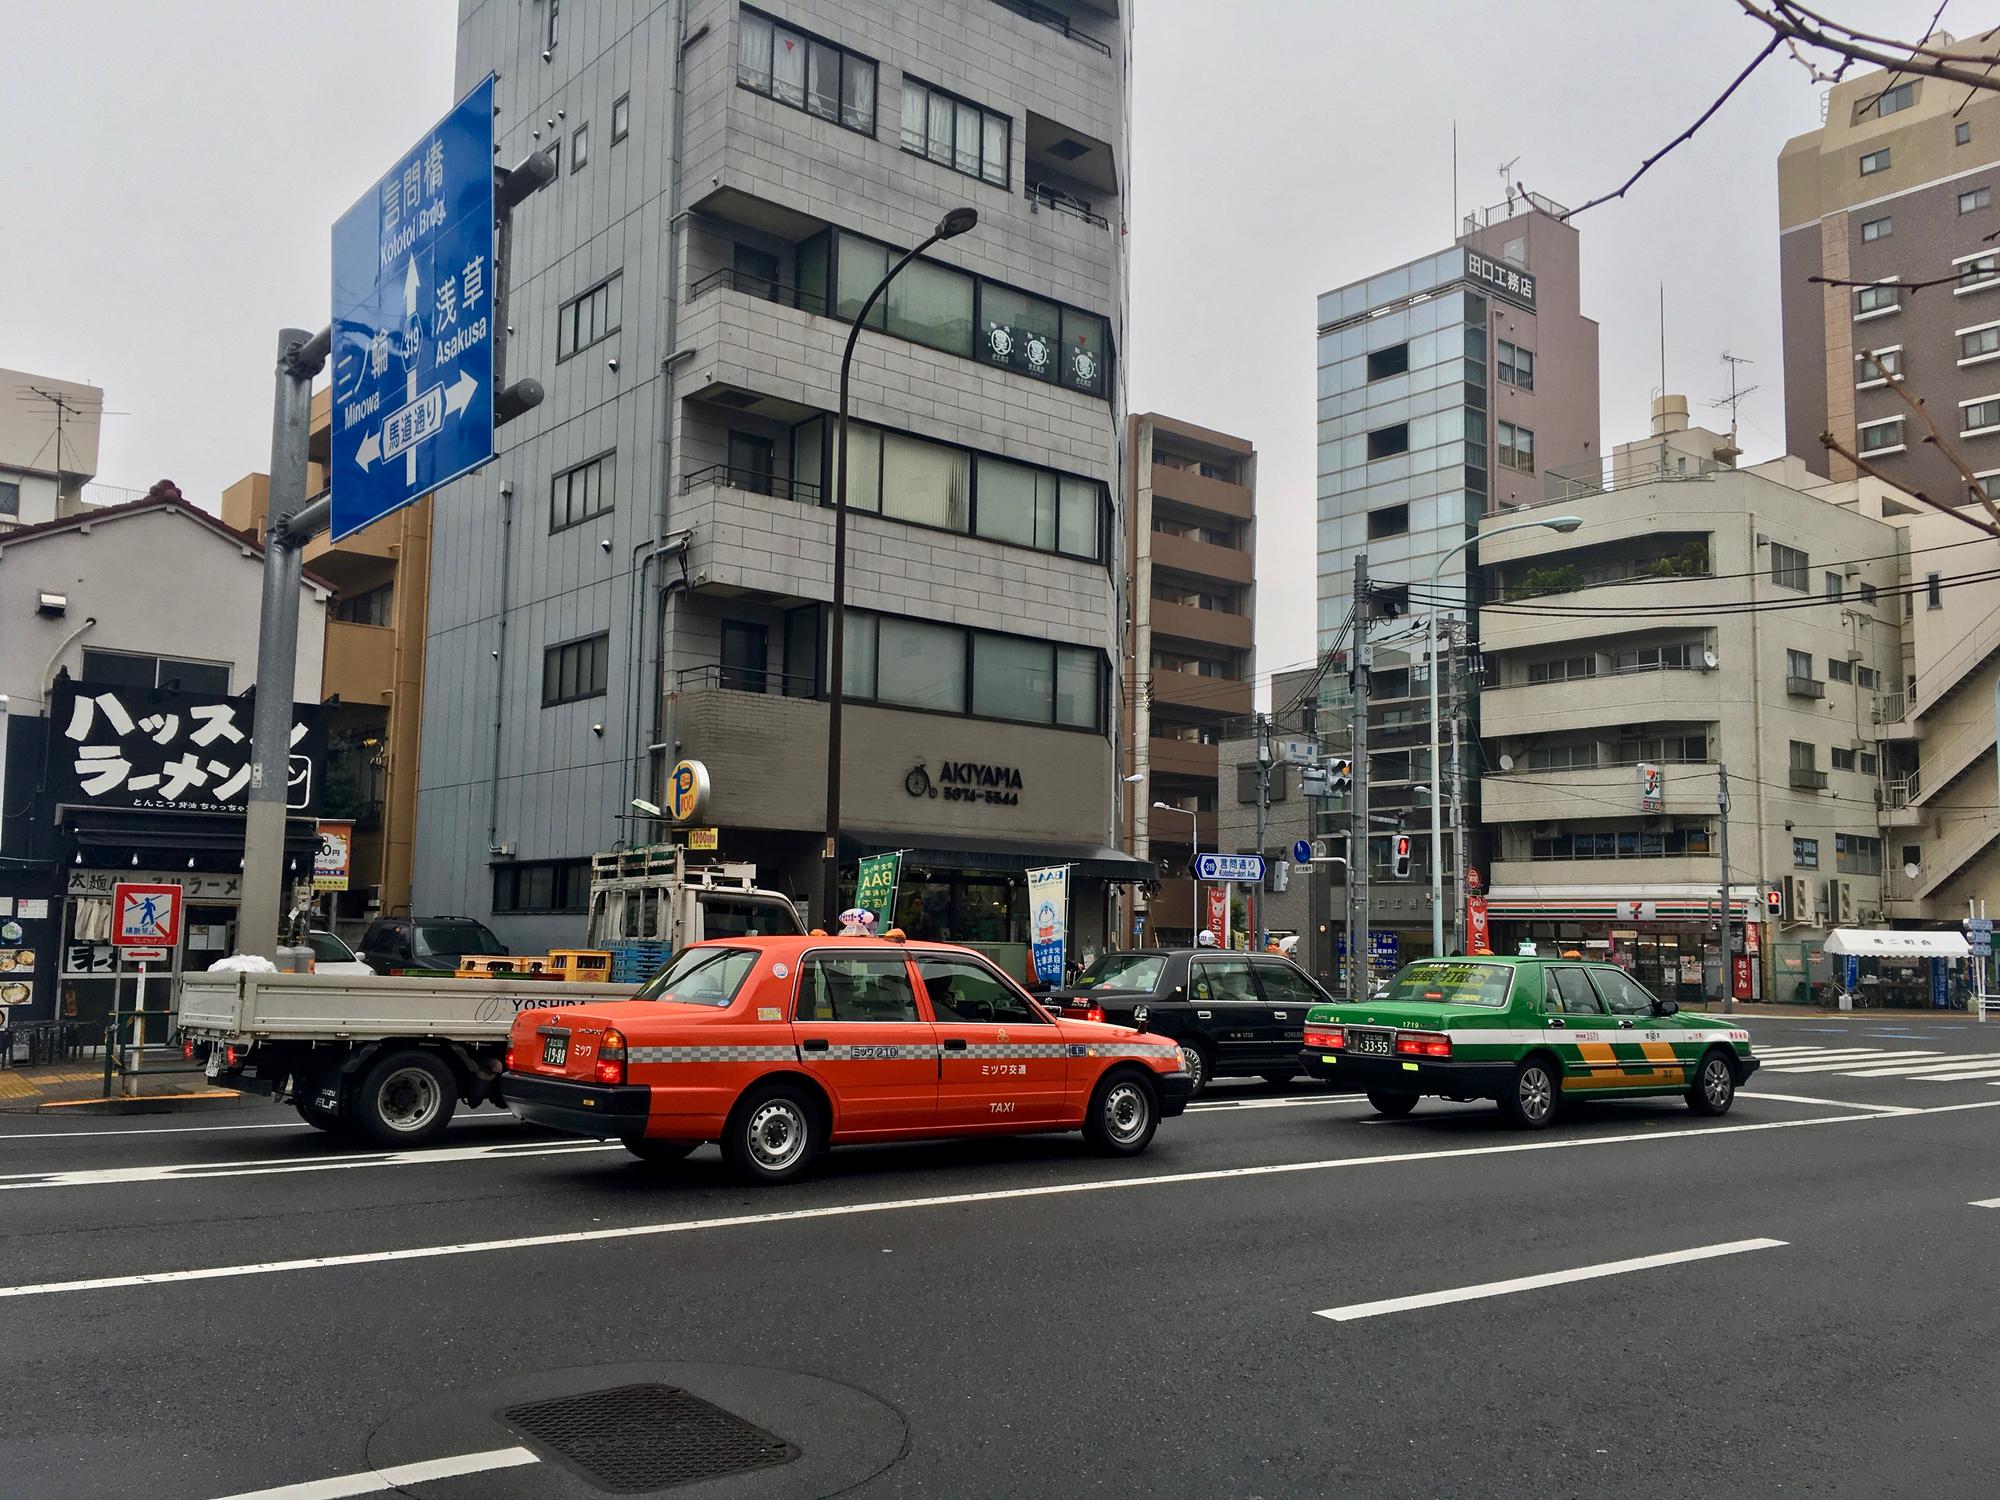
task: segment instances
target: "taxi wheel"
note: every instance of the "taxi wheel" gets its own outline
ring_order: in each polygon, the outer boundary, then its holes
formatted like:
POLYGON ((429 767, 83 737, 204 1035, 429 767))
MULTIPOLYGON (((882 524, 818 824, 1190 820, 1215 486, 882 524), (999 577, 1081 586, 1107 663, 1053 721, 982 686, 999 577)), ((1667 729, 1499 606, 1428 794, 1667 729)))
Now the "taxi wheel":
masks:
POLYGON ((1189 1094, 1190 1099, 1198 1097, 1204 1092, 1210 1080, 1212 1067, 1203 1048, 1197 1043, 1185 1041, 1179 1043, 1183 1070, 1190 1075, 1192 1082, 1189 1094))
POLYGON ((406 1049, 382 1059, 366 1074, 352 1107, 352 1127, 361 1140, 375 1146, 395 1149, 428 1145, 444 1134, 455 1110, 459 1088, 449 1068, 434 1054, 418 1049, 406 1049))
POLYGON ((1515 1125, 1528 1129, 1545 1128, 1554 1119, 1560 1095, 1560 1087, 1552 1064, 1545 1058, 1535 1057, 1523 1062, 1517 1070, 1510 1091, 1500 1102, 1502 1110, 1515 1125))
POLYGON ((1703 1059, 1697 1070, 1693 1086, 1686 1097, 1690 1107, 1698 1115, 1719 1116, 1727 1113, 1733 1103, 1735 1088, 1734 1072, 1728 1058, 1721 1051, 1711 1051, 1703 1059))
POLYGON ((681 1162, 697 1148, 696 1143, 642 1139, 625 1139, 621 1142, 627 1150, 640 1161, 653 1166, 666 1166, 681 1162))
POLYGON ((1417 1105, 1418 1096, 1413 1093, 1371 1092, 1366 1096, 1370 1105, 1378 1115, 1393 1118, 1399 1118, 1409 1115, 1417 1105))
POLYGON ((722 1143, 725 1156, 739 1176, 755 1182, 773 1183, 788 1180, 803 1171, 820 1148, 822 1132, 819 1110, 803 1091, 788 1084, 777 1084, 755 1092, 743 1099, 733 1112, 722 1143))
POLYGON ((1114 1155, 1135 1155, 1145 1150, 1154 1135, 1158 1120, 1157 1091, 1149 1079, 1133 1071, 1116 1073, 1100 1082, 1093 1094, 1084 1125, 1085 1138, 1097 1150, 1114 1155))

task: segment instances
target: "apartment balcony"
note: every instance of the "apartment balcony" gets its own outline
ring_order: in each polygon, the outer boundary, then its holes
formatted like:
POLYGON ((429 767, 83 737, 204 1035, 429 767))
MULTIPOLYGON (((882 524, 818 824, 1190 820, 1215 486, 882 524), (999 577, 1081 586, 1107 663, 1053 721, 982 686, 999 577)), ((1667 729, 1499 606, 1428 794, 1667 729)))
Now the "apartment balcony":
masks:
POLYGON ((1825 694, 1825 683, 1821 680, 1810 677, 1794 676, 1788 675, 1785 680, 1787 694, 1794 697, 1810 699, 1822 699, 1825 694))
POLYGON ((391 628, 330 619, 326 628, 323 683, 325 696, 338 695, 344 703, 386 706, 391 700, 394 683, 395 631, 391 628))
POLYGON ((1185 506, 1238 520, 1247 520, 1252 517, 1254 505, 1252 490, 1245 486, 1209 478, 1196 471, 1155 464, 1152 469, 1152 487, 1156 498, 1164 498, 1185 506))
POLYGON ((1246 551, 1162 532, 1153 532, 1149 540, 1153 565, 1206 579, 1212 579, 1235 585, 1248 585, 1254 581, 1254 557, 1246 551))
POLYGON ((1151 674, 1152 702, 1227 716, 1248 715, 1252 706, 1252 688, 1249 682, 1223 677, 1213 677, 1164 669, 1154 669, 1151 674))
POLYGON ((1824 771, 1793 766, 1789 770, 1789 786, 1796 790, 1816 791, 1826 789, 1829 783, 1829 774, 1824 771))
POLYGON ((1157 776, 1178 776, 1215 782, 1219 774, 1219 753, 1217 745, 1155 736, 1148 740, 1148 765, 1150 774, 1157 776))
POLYGON ((1148 601, 1148 617, 1155 639, 1163 636, 1189 642, 1247 650, 1254 644, 1254 623, 1249 616, 1223 611, 1169 603, 1157 599, 1148 601))
POLYGON ((1719 674, 1690 669, 1608 674, 1553 683, 1505 685, 1485 688, 1481 696, 1482 732, 1487 739, 1565 730, 1598 730, 1624 723, 1671 721, 1707 722, 1718 718, 1721 690, 1719 674))
POLYGON ((321 532, 308 543, 300 556, 305 570, 318 573, 337 583, 343 582, 342 571, 359 563, 375 564, 395 562, 399 555, 398 543, 401 523, 397 517, 391 516, 373 523, 338 542, 331 541, 329 533, 321 532))
MULTIPOLYGON (((1480 779, 1481 808, 1487 823, 1558 823, 1579 817, 1611 817, 1626 809, 1635 817, 1640 815, 1638 773, 1634 765, 1616 765, 1577 770, 1523 770, 1518 774, 1487 775, 1480 779)), ((1713 816, 1715 802, 1714 767, 1703 764, 1662 766, 1662 815, 1686 817, 1713 816)))

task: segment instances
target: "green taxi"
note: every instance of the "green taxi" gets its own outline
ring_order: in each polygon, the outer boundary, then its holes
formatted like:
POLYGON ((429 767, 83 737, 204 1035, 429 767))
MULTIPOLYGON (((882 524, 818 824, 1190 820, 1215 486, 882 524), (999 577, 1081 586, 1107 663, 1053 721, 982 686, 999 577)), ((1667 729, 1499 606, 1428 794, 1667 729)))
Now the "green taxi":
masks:
POLYGON ((1553 1121, 1564 1096, 1621 1098, 1680 1094, 1699 1115, 1724 1115, 1737 1089, 1757 1068, 1748 1032, 1724 1020, 1681 1014, 1675 1001, 1658 999, 1616 965, 1570 959, 1480 956, 1416 961, 1399 971, 1385 993, 1366 1001, 1314 1006, 1304 1019, 1301 1067, 1313 1077, 1364 1093, 1378 1114, 1406 1116, 1426 1094, 1458 1101, 1492 1099, 1519 1127, 1540 1128, 1553 1121))

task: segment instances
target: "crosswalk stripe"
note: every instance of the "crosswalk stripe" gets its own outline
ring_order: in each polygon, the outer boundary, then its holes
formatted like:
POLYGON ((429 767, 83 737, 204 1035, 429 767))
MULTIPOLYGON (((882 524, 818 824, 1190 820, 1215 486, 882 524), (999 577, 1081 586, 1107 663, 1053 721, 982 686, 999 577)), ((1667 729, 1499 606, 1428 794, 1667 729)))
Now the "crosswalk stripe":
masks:
MULTIPOLYGON (((1888 1057, 1903 1055, 1903 1049, 1860 1048, 1848 1050, 1818 1050, 1768 1057, 1767 1064, 1773 1066, 1787 1066, 1814 1063, 1826 1063, 1888 1057)), ((1920 1052, 1915 1055, 1928 1055, 1920 1052)))
POLYGON ((2000 1077, 2000 1066, 1992 1066, 1984 1069, 1943 1074, 1913 1074, 1908 1076, 1914 1079, 1931 1082, 1976 1081, 2000 1077))
MULTIPOLYGON (((1879 1060, 1872 1058, 1855 1058, 1828 1062, 1765 1065, 1769 1071, 1801 1074, 1842 1072, 1866 1066, 1879 1060)), ((1912 1065, 1933 1063, 1944 1054, 1907 1054, 1908 1062, 1912 1065)))
POLYGON ((2000 1064, 2000 1054, 1954 1056, 1944 1059, 1920 1059, 1914 1062, 1904 1061, 1893 1063, 1872 1063, 1849 1074, 1856 1077, 1887 1076, 1929 1070, 1975 1068, 1990 1068, 2000 1064))

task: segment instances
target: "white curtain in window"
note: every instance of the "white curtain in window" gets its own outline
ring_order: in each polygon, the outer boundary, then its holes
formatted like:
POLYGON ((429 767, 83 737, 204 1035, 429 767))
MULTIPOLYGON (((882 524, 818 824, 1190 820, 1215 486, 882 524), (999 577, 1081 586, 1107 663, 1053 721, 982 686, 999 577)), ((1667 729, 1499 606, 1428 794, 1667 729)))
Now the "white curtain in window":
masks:
POLYGON ((982 174, 987 181, 1003 186, 1009 181, 1010 125, 1005 117, 987 113, 984 118, 984 132, 982 174))
POLYGON ((927 134, 926 119, 928 92, 920 85, 905 77, 902 93, 902 143, 905 148, 920 153, 925 150, 927 134))
POLYGON ((842 122, 850 128, 872 132, 875 118, 876 82, 876 64, 850 55, 844 61, 842 80, 842 122))
POLYGON ((956 149, 955 166, 958 171, 971 175, 979 175, 982 132, 981 111, 972 105, 959 102, 956 106, 956 149))
POLYGON ((803 37, 782 28, 774 30, 774 73, 776 97, 790 104, 803 107, 806 97, 807 43, 803 37))
POLYGON ((759 89, 768 90, 770 86, 773 49, 773 28, 770 20, 742 11, 739 15, 738 50, 739 80, 759 89))
POLYGON ((809 46, 809 77, 808 110, 829 119, 839 119, 841 56, 837 49, 820 42, 811 42, 809 46))
POLYGON ((928 147, 931 158, 948 165, 952 162, 952 139, 953 101, 941 95, 931 93, 928 97, 928 147))

